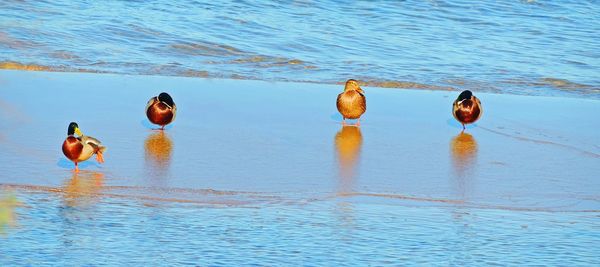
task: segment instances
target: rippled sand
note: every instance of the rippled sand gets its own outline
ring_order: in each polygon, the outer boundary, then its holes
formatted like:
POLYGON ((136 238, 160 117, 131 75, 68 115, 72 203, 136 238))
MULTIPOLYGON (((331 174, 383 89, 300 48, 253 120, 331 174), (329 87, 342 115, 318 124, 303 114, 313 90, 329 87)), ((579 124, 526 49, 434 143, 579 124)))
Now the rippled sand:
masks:
POLYGON ((0 71, 0 166, 4 171, 0 178, 0 189, 20 203, 1 200, 0 214, 12 214, 0 221, 5 237, 0 236, 0 265, 53 263, 59 265, 133 264, 192 263, 203 265, 300 265, 304 262, 321 262, 325 265, 359 265, 438 264, 447 265, 516 264, 527 261, 533 264, 560 265, 576 262, 586 265, 598 265, 596 245, 600 240, 597 230, 600 207, 600 134, 599 102, 595 100, 520 96, 477 93, 486 110, 481 120, 465 130, 451 117, 451 104, 458 92, 386 89, 365 87, 369 109, 359 127, 342 126, 334 101, 342 87, 337 85, 102 74, 0 71), (108 147, 105 165, 86 161, 77 175, 71 171, 74 165, 63 157, 60 148, 70 121, 77 121, 83 132, 98 138, 108 147), (177 120, 163 132, 152 130, 143 110, 149 97, 161 91, 170 92, 178 106, 177 120), (100 260, 99 252, 111 254, 110 259, 100 260))

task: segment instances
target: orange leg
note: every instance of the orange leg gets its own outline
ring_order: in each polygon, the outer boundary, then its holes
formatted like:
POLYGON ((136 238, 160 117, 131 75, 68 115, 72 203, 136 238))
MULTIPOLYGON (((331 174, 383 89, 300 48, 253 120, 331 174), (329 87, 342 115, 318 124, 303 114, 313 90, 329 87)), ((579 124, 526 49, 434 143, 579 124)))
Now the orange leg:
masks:
POLYGON ((358 118, 357 121, 356 126, 360 126, 360 118, 358 118))
POLYGON ((98 163, 104 163, 104 159, 102 153, 103 152, 98 151, 96 154, 96 159, 98 163))
POLYGON ((79 162, 75 162, 75 168, 74 170, 77 174, 79 172, 78 163, 79 162))

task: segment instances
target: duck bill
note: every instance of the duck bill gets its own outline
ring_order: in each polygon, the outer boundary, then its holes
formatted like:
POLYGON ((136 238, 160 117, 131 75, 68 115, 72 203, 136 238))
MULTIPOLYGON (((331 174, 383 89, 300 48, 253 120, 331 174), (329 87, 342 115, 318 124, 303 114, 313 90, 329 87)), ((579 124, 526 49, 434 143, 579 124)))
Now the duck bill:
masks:
POLYGON ((76 128, 75 130, 75 134, 77 134, 79 136, 83 136, 83 135, 79 128, 76 128))

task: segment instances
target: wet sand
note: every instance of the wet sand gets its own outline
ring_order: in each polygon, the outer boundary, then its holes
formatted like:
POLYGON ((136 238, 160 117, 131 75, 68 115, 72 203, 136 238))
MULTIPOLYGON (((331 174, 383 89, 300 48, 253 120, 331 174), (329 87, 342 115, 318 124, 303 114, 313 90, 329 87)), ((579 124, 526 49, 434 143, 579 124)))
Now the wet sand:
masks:
POLYGON ((334 100, 342 87, 329 85, 167 77, 4 71, 0 75, 2 132, 0 138, 0 164, 4 171, 0 183, 14 187, 64 187, 72 177, 73 164, 63 156, 60 147, 70 121, 77 121, 84 133, 98 138, 108 147, 105 164, 100 165, 91 160, 81 164, 82 172, 103 177, 102 192, 147 196, 203 202, 208 194, 196 194, 194 190, 208 190, 218 196, 221 192, 240 193, 242 203, 249 201, 244 194, 258 195, 260 200, 300 201, 341 197, 362 201, 388 201, 404 205, 433 205, 443 204, 510 209, 562 211, 600 211, 600 133, 600 103, 595 100, 486 94, 477 94, 484 106, 483 118, 463 132, 450 113, 451 103, 457 92, 382 89, 365 87, 369 107, 360 128, 343 127, 334 100), (147 121, 143 109, 148 98, 162 91, 170 91, 179 108, 177 120, 162 133, 147 121))
POLYGON ((542 265, 598 265, 598 220, 600 209, 600 103, 596 100, 519 96, 477 93, 484 106, 483 118, 464 132, 449 112, 457 92, 388 89, 365 87, 368 108, 359 127, 343 127, 334 102, 342 87, 330 85, 101 74, 0 71, 0 243, 0 265, 161 265, 165 263, 201 265, 304 265, 311 262, 331 266, 397 265, 519 265, 524 262, 542 265), (73 164, 62 155, 61 147, 70 121, 77 121, 83 132, 100 139, 108 148, 103 165, 90 161, 80 164, 81 173, 73 173, 73 164), (163 132, 154 130, 143 114, 147 99, 163 90, 171 93, 178 107, 177 120, 163 132))

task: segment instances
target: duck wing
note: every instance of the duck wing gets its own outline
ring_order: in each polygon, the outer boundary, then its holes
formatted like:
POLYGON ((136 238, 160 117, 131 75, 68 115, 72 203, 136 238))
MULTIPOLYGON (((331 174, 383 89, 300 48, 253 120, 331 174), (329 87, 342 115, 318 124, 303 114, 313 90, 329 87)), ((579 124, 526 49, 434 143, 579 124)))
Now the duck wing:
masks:
POLYGON ((482 115, 483 111, 482 105, 480 101, 477 97, 473 96, 473 100, 474 100, 476 104, 479 109, 479 113, 478 117, 479 119, 482 115))
POLYGON ((102 145, 101 141, 93 137, 89 136, 80 136, 81 140, 84 145, 91 145, 95 150, 99 150, 100 152, 104 152, 106 149, 106 147, 102 145))
POLYGON ((147 112, 149 107, 153 105, 154 103, 158 101, 157 97, 152 97, 147 103, 146 108, 145 106, 145 111, 147 112))
POLYGON ((173 122, 175 120, 177 112, 177 108, 175 103, 173 103, 172 108, 173 118, 172 116, 171 122, 173 122))

